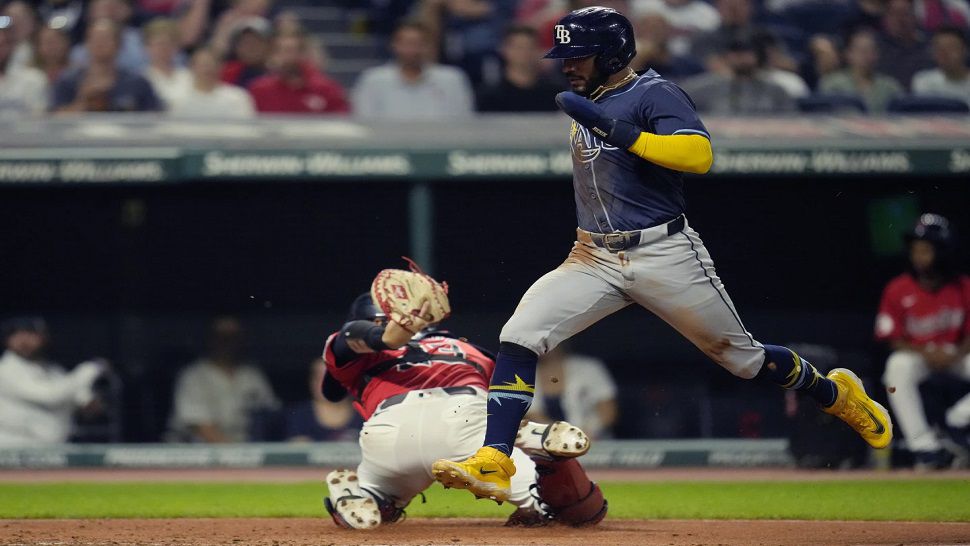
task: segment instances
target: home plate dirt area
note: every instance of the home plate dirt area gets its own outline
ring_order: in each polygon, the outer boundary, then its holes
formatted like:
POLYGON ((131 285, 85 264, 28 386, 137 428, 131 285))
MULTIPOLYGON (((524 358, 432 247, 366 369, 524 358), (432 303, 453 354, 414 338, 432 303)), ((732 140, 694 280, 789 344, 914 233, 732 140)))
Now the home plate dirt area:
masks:
POLYGON ((0 544, 86 545, 233 545, 252 544, 277 546, 314 545, 538 545, 744 545, 829 545, 970 544, 970 523, 755 521, 609 520, 595 528, 579 530, 565 527, 550 527, 534 529, 505 529, 495 519, 413 519, 370 532, 354 532, 334 528, 332 521, 322 519, 209 519, 7 520, 0 523, 0 544))

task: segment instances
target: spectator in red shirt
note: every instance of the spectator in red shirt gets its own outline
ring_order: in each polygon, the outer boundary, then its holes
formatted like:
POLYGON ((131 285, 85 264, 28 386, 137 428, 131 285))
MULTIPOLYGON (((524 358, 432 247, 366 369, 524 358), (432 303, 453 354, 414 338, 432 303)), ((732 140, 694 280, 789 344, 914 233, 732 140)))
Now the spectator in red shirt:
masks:
MULTIPOLYGON (((953 457, 945 450, 936 432, 928 424, 918 386, 933 373, 950 373, 970 380, 970 277, 958 274, 955 268, 956 249, 949 222, 940 215, 924 214, 908 236, 911 270, 891 280, 884 291, 875 327, 876 338, 889 344, 893 351, 887 362, 883 381, 890 393, 888 398, 908 448, 913 451, 918 469, 939 469, 949 465, 953 457)), ((970 423, 970 395, 966 395, 946 412, 947 425, 964 440, 970 423)))
POLYGON ((230 54, 224 66, 221 79, 226 83, 239 86, 244 88, 267 72, 266 68, 270 46, 271 24, 263 18, 253 17, 242 21, 233 30, 231 40, 230 54))
POLYGON ((313 114, 349 112, 349 106, 344 89, 336 82, 328 78, 315 68, 308 59, 305 36, 298 34, 280 34, 274 38, 272 57, 274 72, 253 82, 249 87, 258 111, 262 113, 309 113, 313 114))

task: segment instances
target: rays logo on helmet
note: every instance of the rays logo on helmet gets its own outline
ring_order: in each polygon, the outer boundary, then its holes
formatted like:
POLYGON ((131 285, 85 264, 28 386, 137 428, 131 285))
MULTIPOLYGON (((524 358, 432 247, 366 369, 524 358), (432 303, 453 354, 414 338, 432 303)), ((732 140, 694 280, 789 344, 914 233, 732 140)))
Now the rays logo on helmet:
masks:
POLYGON ((570 35, 570 31, 563 25, 555 25, 555 38, 559 44, 565 44, 570 43, 571 39, 570 35))

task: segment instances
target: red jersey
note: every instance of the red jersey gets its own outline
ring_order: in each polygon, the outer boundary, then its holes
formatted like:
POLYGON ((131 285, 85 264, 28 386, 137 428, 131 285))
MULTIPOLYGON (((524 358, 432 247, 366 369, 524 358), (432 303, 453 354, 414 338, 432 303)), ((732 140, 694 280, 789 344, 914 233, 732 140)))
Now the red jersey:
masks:
POLYGON ((332 348, 333 341, 338 332, 328 338, 324 353, 328 374, 341 383, 355 399, 354 406, 364 419, 369 419, 381 402, 390 396, 411 391, 438 387, 467 386, 478 387, 486 391, 495 365, 494 361, 474 346, 461 340, 439 335, 431 335, 400 349, 358 354, 356 358, 338 367, 332 348))
POLYGON ((252 82, 249 86, 249 90, 254 100, 256 108, 259 112, 278 113, 347 113, 350 109, 343 88, 336 82, 326 77, 309 65, 303 65, 302 84, 295 86, 279 75, 273 74, 264 76, 252 82))
POLYGON ((905 273, 891 280, 884 290, 875 327, 876 339, 887 341, 901 340, 919 346, 930 343, 959 345, 970 333, 970 277, 962 276, 948 283, 935 292, 926 291, 911 274, 905 273))

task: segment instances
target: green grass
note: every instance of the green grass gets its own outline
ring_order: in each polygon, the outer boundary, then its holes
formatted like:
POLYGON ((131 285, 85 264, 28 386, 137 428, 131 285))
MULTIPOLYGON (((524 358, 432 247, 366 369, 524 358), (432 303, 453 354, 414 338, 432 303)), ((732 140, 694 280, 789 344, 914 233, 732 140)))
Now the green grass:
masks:
MULTIPOLYGON (((607 483, 601 484, 610 503, 610 517, 642 519, 813 519, 870 520, 970 521, 970 482, 954 480, 903 480, 897 481, 768 482, 703 482, 607 483)), ((228 484, 224 483, 127 483, 74 483, 0 484, 0 518, 269 517, 325 517, 321 499, 326 492, 320 483, 277 484, 267 483, 228 484)), ((468 492, 443 489, 436 485, 428 491, 426 505, 417 498, 408 509, 409 517, 505 517, 511 510, 510 505, 498 506, 489 501, 476 501, 468 492)))

